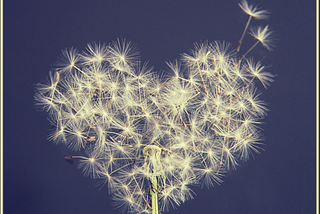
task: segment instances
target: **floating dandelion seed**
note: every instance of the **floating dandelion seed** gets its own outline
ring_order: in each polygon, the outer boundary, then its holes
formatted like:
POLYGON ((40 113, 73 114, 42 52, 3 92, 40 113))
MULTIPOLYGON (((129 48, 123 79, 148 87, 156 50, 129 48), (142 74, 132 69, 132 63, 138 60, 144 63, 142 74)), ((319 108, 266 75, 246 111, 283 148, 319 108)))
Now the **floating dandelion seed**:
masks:
MULTIPOLYGON (((59 66, 50 76, 49 81, 37 85, 35 99, 38 106, 48 112, 50 120, 55 127, 53 134, 49 138, 54 141, 64 143, 73 151, 84 150, 88 156, 72 155, 64 158, 69 159, 78 159, 84 175, 101 179, 113 196, 114 204, 121 212, 138 213, 157 213, 174 208, 195 196, 190 186, 195 185, 211 187, 216 183, 222 182, 221 178, 228 170, 236 168, 240 160, 248 160, 253 153, 259 153, 260 137, 259 121, 266 115, 267 108, 256 92, 256 80, 260 81, 265 88, 272 80, 273 75, 267 72, 261 62, 255 63, 252 58, 246 60, 244 55, 239 61, 236 51, 232 50, 230 44, 223 42, 204 43, 196 44, 191 54, 183 54, 181 60, 167 63, 174 74, 172 77, 159 76, 145 65, 141 65, 136 49, 128 42, 118 40, 110 44, 89 43, 86 51, 81 53, 72 48, 63 52, 59 66)), ((269 49, 271 44, 268 26, 263 29, 260 27, 251 29, 251 35, 269 49)), ((239 6, 251 17, 262 19, 266 17, 266 11, 260 11, 243 0, 239 6)))
POLYGON ((259 8, 257 6, 249 5, 247 1, 246 0, 242 0, 240 4, 239 2, 239 7, 249 16, 248 20, 242 35, 238 43, 237 49, 237 53, 238 51, 239 53, 242 42, 242 41, 247 30, 250 24, 252 17, 256 19, 267 19, 269 14, 270 13, 266 10, 259 10, 259 8))

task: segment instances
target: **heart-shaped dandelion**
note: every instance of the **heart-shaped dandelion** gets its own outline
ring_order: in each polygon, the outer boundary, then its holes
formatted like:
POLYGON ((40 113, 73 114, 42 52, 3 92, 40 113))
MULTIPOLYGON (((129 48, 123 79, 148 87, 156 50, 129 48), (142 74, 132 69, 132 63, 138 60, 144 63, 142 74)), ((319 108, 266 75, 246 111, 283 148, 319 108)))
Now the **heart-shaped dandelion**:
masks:
MULTIPOLYGON (((246 57, 249 51, 243 55, 238 54, 244 36, 247 31, 251 18, 264 19, 269 12, 250 5, 244 0, 239 5, 243 11, 249 15, 248 23, 235 52, 227 42, 207 42, 196 44, 194 50, 189 54, 182 54, 181 59, 167 64, 173 74, 169 75, 152 71, 146 64, 142 64, 135 48, 129 42, 118 40, 109 44, 89 43, 85 52, 79 52, 73 48, 64 50, 58 67, 51 72, 47 82, 37 84, 35 98, 36 104, 49 113, 49 118, 55 128, 49 139, 57 143, 64 143, 75 152, 84 151, 86 155, 73 155, 65 158, 70 159, 79 159, 79 166, 83 171, 84 175, 101 179, 113 196, 115 206, 123 212, 138 213, 158 213, 162 211, 168 211, 170 207, 176 207, 195 195, 189 186, 197 185, 210 187, 221 182, 221 177, 229 170, 236 167, 239 161, 248 159, 253 152, 257 154, 261 143, 261 131, 258 126, 267 111, 265 104, 259 98, 256 87, 258 81, 266 88, 273 80, 273 75, 266 71, 262 64, 246 57)), ((259 43, 271 50, 271 32, 267 26, 251 28, 249 32, 257 41, 253 47, 259 43)))

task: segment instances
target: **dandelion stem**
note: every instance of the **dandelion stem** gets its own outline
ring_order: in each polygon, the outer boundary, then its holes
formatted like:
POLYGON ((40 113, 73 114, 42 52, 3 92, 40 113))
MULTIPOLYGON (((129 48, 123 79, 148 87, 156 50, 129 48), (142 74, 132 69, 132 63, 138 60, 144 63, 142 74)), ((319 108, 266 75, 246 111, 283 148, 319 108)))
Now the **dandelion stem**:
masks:
POLYGON ((165 182, 165 178, 164 174, 160 160, 161 149, 157 146, 153 145, 148 145, 143 149, 143 153, 146 158, 145 159, 145 163, 144 165, 151 174, 152 174, 150 180, 151 184, 150 195, 151 193, 152 205, 152 214, 160 214, 159 209, 159 197, 158 197, 160 186, 164 186, 165 182), (159 185, 158 182, 158 178, 159 180, 159 185))
POLYGON ((260 41, 258 41, 244 54, 238 62, 239 65, 240 63, 245 57, 245 56, 255 48, 257 44, 259 44, 260 41))
POLYGON ((152 197, 152 214, 160 214, 159 209, 159 205, 158 190, 157 181, 157 177, 154 177, 152 183, 152 187, 150 191, 150 193, 152 197))

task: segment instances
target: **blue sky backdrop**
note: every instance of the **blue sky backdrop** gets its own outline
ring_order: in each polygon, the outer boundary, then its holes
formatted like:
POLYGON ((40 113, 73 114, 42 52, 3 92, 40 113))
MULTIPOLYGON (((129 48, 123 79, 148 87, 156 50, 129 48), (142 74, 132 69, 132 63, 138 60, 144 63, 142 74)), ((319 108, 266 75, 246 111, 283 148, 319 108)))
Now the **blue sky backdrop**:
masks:
MULTIPOLYGON (((188 0, 129 1, 119 0, 94 0, 90 1, 72 0, 39 1, 5 0, 4 5, 4 155, 4 202, 6 214, 53 213, 65 214, 76 213, 107 214, 119 213, 112 206, 110 196, 106 186, 101 189, 95 186, 98 181, 83 176, 75 163, 67 162, 63 157, 74 154, 64 146, 57 146, 46 139, 52 129, 49 123, 45 112, 36 111, 33 98, 35 84, 45 79, 63 49, 73 47, 83 50, 90 41, 110 42, 119 38, 125 38, 135 44, 140 51, 142 61, 148 61, 156 71, 167 69, 165 62, 174 60, 194 47, 193 42, 220 40, 230 42, 235 48, 248 18, 238 7, 238 1, 188 0)), ((259 45, 250 55, 268 66, 268 71, 277 75, 273 84, 266 91, 261 85, 262 99, 266 101, 270 110, 262 125, 265 138, 262 153, 226 175, 222 184, 210 189, 193 188, 198 196, 168 213, 182 214, 207 213, 217 214, 250 213, 268 214, 297 213, 315 213, 315 34, 315 1, 285 0, 254 0, 259 6, 272 12, 268 21, 253 20, 252 25, 267 24, 275 31, 277 46, 271 53, 259 45)), ((246 36, 243 42, 242 51, 247 49, 255 42, 250 36, 246 36)))

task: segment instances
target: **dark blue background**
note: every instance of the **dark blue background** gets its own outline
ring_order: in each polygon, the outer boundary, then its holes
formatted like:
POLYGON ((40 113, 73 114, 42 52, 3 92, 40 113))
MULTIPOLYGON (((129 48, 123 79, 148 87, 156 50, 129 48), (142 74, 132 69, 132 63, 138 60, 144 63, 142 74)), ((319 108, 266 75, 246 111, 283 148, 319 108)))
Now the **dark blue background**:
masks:
MULTIPOLYGON (((230 0, 226 1, 198 0, 191 1, 181 0, 142 1, 104 0, 97 1, 63 0, 45 1, 5 0, 4 5, 4 154, 4 202, 6 214, 27 213, 90 213, 94 214, 117 213, 111 205, 110 197, 107 193, 107 187, 100 189, 95 187, 97 181, 82 176, 75 163, 71 164, 65 161, 64 157, 73 153, 63 146, 57 146, 47 140, 50 127, 46 113, 34 110, 34 85, 47 77, 49 71, 64 48, 72 46, 82 51, 90 41, 110 42, 118 38, 126 38, 139 48, 143 61, 148 61, 157 70, 166 69, 165 62, 179 58, 180 54, 192 50, 194 42, 224 40, 236 45, 248 18, 237 5, 238 1, 230 0)), ((169 213, 212 213, 216 214, 241 213, 315 213, 315 25, 315 1, 272 0, 255 0, 262 8, 272 11, 269 21, 253 21, 253 24, 268 24, 276 32, 277 46, 272 53, 259 46, 250 54, 267 65, 273 65, 267 69, 277 75, 273 84, 265 91, 261 86, 262 98, 269 103, 270 111, 262 126, 264 130, 265 144, 263 152, 227 175, 223 183, 209 190, 194 188, 197 194, 196 198, 185 203, 169 213)), ((255 41, 246 35, 242 49, 246 49, 255 41)))

